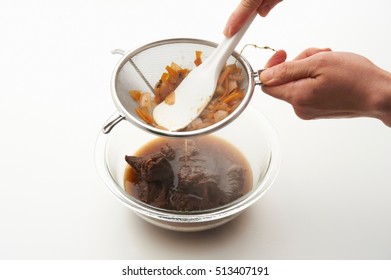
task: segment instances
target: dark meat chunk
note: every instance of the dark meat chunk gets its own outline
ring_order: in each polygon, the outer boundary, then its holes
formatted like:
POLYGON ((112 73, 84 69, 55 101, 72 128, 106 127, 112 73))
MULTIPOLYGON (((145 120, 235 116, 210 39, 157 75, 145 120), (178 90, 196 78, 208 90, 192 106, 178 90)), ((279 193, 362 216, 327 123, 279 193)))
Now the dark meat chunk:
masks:
POLYGON ((147 156, 143 157, 129 156, 125 156, 126 161, 135 171, 142 179, 148 182, 160 181, 163 182, 173 182, 174 178, 174 173, 171 165, 169 161, 175 158, 175 151, 168 145, 161 148, 161 152, 147 156))
POLYGON ((226 196, 219 188, 215 187, 206 187, 200 188, 203 192, 200 196, 184 190, 179 190, 172 195, 170 201, 171 199, 172 208, 176 210, 183 211, 196 211, 215 208, 221 206, 225 205, 228 201, 227 202, 226 196))
POLYGON ((168 160, 171 161, 175 159, 176 154, 174 149, 168 144, 164 145, 166 146, 161 147, 161 151, 160 151, 163 156, 168 160))
POLYGON ((205 189, 212 188, 216 188, 219 184, 220 176, 217 174, 211 174, 206 170, 199 166, 195 165, 196 161, 192 160, 188 160, 188 165, 183 165, 180 169, 178 176, 178 189, 188 190, 186 192, 201 196, 205 193, 205 189))
POLYGON ((136 188, 134 189, 135 197, 143 202, 159 208, 169 209, 170 205, 169 202, 169 198, 170 190, 171 186, 154 182, 140 181, 136 183, 136 188))
POLYGON ((227 192, 227 195, 229 195, 231 201, 235 200, 243 195, 243 188, 245 177, 245 170, 240 166, 236 165, 232 165, 227 171, 227 175, 229 186, 228 185, 229 188, 227 192))
POLYGON ((136 182, 134 182, 137 187, 137 195, 140 200, 151 205, 162 208, 167 208, 169 199, 168 200, 170 189, 172 188, 174 180, 174 173, 170 162, 168 161, 175 158, 175 151, 169 146, 167 145, 161 148, 161 152, 147 156, 141 157, 129 156, 125 156, 126 161, 133 169, 140 179, 136 182))
POLYGON ((194 141, 188 141, 187 146, 184 147, 183 154, 179 159, 182 163, 178 173, 178 183, 177 192, 172 196, 171 201, 174 209, 185 211, 192 211, 213 208, 226 204, 226 196, 222 190, 218 187, 220 182, 220 177, 218 173, 214 173, 212 168, 211 159, 207 159, 199 155, 198 148, 194 141))
POLYGON ((192 166, 193 160, 189 160, 187 165, 182 166, 178 175, 178 190, 172 197, 171 201, 174 209, 185 211, 192 211, 213 208, 226 204, 226 197, 223 191, 218 188, 220 177, 216 174, 211 174, 197 166, 192 166))

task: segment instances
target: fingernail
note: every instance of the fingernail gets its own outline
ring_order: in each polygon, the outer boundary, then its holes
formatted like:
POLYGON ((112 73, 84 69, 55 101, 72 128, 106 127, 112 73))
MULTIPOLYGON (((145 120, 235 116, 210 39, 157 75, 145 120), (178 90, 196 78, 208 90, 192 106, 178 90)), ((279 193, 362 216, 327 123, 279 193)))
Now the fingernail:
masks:
POLYGON ((231 29, 229 25, 226 25, 223 32, 226 37, 229 38, 231 37, 231 29))
POLYGON ((260 75, 260 79, 263 84, 267 84, 269 82, 273 79, 273 69, 269 68, 270 69, 266 69, 262 71, 260 75))

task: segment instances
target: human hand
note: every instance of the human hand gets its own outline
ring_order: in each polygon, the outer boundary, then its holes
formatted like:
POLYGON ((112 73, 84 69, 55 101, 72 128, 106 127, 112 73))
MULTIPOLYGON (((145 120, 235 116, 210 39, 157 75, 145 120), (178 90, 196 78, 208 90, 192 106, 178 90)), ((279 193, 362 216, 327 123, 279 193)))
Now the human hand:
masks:
POLYGON ((299 117, 303 119, 332 118, 361 117, 373 117, 382 120, 386 125, 391 126, 391 73, 384 71, 365 58, 357 54, 342 52, 334 52, 329 49, 321 49, 311 48, 304 51, 292 61, 285 63, 286 55, 285 51, 278 51, 266 64, 266 69, 261 73, 260 78, 263 84, 263 91, 272 96, 290 103, 299 117))
POLYGON ((232 36, 243 26, 246 21, 254 11, 257 11, 261 16, 265 17, 275 5, 276 5, 283 0, 242 0, 238 6, 231 15, 228 20, 224 30, 224 35, 228 38, 232 36))

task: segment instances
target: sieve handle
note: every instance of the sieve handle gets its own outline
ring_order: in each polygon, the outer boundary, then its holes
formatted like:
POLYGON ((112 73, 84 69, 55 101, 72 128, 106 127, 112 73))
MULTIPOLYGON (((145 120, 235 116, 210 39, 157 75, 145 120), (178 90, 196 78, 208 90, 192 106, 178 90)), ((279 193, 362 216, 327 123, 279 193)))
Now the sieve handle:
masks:
POLYGON ((262 73, 265 69, 266 71, 266 68, 262 69, 261 69, 257 71, 253 72, 253 78, 255 82, 255 85, 259 86, 263 86, 263 84, 261 80, 260 81, 260 77, 261 71, 262 73))
POLYGON ((119 114, 114 114, 108 119, 102 128, 102 132, 105 134, 108 134, 114 127, 116 125, 125 118, 125 117, 119 114))

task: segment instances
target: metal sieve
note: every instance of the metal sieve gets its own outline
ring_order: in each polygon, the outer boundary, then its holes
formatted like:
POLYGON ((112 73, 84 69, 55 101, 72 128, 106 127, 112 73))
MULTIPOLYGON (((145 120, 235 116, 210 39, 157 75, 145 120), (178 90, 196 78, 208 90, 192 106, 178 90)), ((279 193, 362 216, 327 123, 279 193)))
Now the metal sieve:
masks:
POLYGON ((244 79, 241 86, 245 95, 240 105, 230 114, 222 120, 210 126, 192 131, 169 131, 155 127, 143 121, 136 112, 138 105, 129 94, 129 90, 137 90, 146 91, 153 94, 153 89, 155 85, 159 80, 166 66, 174 62, 183 68, 194 69, 195 51, 202 51, 204 61, 213 51, 218 44, 205 40, 186 38, 177 38, 157 41, 143 46, 132 51, 126 52, 118 49, 111 52, 122 55, 122 57, 115 67, 112 77, 111 84, 111 92, 113 101, 118 111, 118 114, 109 119, 103 127, 103 133, 109 133, 112 128, 120 121, 125 120, 146 131, 157 135, 171 137, 189 137, 205 135, 220 129, 228 124, 238 117, 248 104, 253 93, 255 85, 260 85, 259 76, 259 71, 254 72, 248 62, 243 56, 236 52, 231 55, 227 61, 227 65, 235 63, 238 67, 242 68, 244 79))

